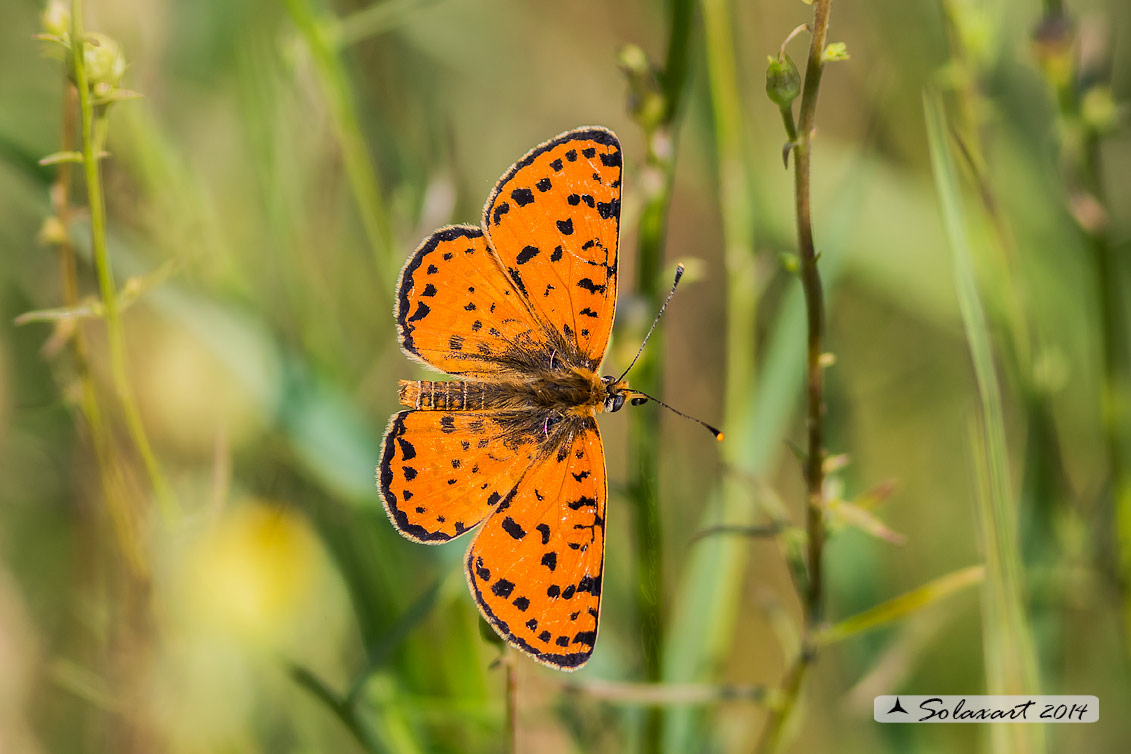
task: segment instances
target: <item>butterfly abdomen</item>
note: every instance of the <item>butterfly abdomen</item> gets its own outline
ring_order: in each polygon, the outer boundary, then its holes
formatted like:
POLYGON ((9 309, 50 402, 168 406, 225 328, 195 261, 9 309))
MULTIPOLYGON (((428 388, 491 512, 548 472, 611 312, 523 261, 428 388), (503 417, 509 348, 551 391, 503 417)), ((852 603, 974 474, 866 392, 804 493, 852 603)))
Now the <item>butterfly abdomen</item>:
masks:
POLYGON ((406 407, 418 410, 455 411, 481 411, 499 407, 497 397, 488 393, 494 393, 486 383, 470 381, 410 381, 402 380, 399 384, 399 402, 406 407))

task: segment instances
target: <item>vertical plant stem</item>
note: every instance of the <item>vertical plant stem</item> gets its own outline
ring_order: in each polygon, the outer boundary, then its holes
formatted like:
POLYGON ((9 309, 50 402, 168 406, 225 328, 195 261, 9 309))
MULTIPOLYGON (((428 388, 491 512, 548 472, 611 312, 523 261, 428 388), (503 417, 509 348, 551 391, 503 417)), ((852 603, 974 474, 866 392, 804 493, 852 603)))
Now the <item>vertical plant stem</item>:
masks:
MULTIPOLYGON (((722 216, 727 288, 727 367, 725 400, 728 416, 746 417, 752 409, 756 369, 754 343, 756 339, 757 283, 753 245, 754 223, 751 211, 754 201, 748 175, 742 132, 743 121, 732 32, 733 20, 729 0, 702 0, 708 77, 718 153, 718 190, 722 216)), ((728 442, 724 444, 723 452, 729 464, 739 468, 744 465, 744 444, 728 432, 728 442)))
MULTIPOLYGON (((111 431, 106 421, 90 366, 90 350, 82 320, 76 320, 70 336, 76 373, 81 390, 80 409, 85 420, 99 473, 100 485, 118 545, 125 558, 139 573, 142 569, 143 557, 137 543, 132 515, 116 483, 116 475, 111 462, 111 431)), ((72 163, 64 161, 59 163, 55 179, 50 192, 53 210, 61 231, 57 244, 60 255, 60 274, 64 306, 72 308, 78 305, 79 293, 76 253, 71 237, 72 210, 70 203, 70 187, 72 175, 72 163)), ((76 88, 65 74, 60 152, 74 151, 78 101, 76 88)))
MULTIPOLYGON (((675 165, 675 123, 678 116, 687 74, 691 30, 692 0, 670 0, 667 55, 660 81, 665 102, 662 122, 655 128, 646 130, 645 176, 642 184, 653 188, 646 197, 640 223, 635 288, 652 310, 658 310, 664 287, 661 271, 675 165)), ((633 412, 629 427, 629 495, 633 503, 638 569, 636 604, 646 680, 660 682, 664 610, 662 600, 664 578, 661 523, 656 496, 656 482, 659 472, 660 444, 660 413, 654 410, 633 412)), ((662 338, 654 336, 635 368, 634 379, 656 393, 661 393, 662 338)), ((650 709, 645 713, 643 751, 658 751, 662 724, 661 709, 650 709)))
POLYGON ((823 617, 824 590, 823 563, 825 532, 823 497, 824 476, 823 399, 823 377, 821 359, 824 348, 825 311, 822 285, 812 227, 810 170, 812 137, 832 0, 813 0, 814 15, 810 27, 811 39, 802 88, 797 137, 793 147, 795 202, 801 282, 805 300, 807 330, 806 353, 806 411, 807 451, 805 459, 807 555, 807 581, 803 604, 806 623, 798 656, 786 672, 780 703, 772 708, 758 745, 758 752, 772 752, 779 746, 785 726, 799 699, 807 670, 816 658, 816 645, 812 637, 823 617))
POLYGON ((810 175, 811 141, 823 64, 822 57, 826 42, 831 0, 815 0, 814 5, 814 19, 800 107, 798 139, 794 149, 795 164, 795 208, 798 232, 801 282, 805 294, 807 322, 807 423, 808 439, 806 460, 808 560, 807 620, 811 629, 821 620, 823 613, 823 556, 825 537, 823 514, 824 453, 823 440, 823 388, 821 358, 824 345, 824 299, 813 235, 810 198, 810 175))
POLYGON ((1062 161, 1066 175, 1068 207, 1085 237, 1092 256, 1102 363, 1100 399, 1101 423, 1110 476, 1108 489, 1114 521, 1101 521, 1105 531, 1098 533, 1097 539, 1111 541, 1116 563, 1103 563, 1107 570, 1114 567, 1123 592, 1123 612, 1126 646, 1131 651, 1131 306, 1127 303, 1131 293, 1131 268, 1111 236, 1108 215, 1111 207, 1104 184, 1101 151, 1104 125, 1091 122, 1084 111, 1084 100, 1092 91, 1102 94, 1111 87, 1111 69, 1101 71, 1099 60, 1079 60, 1079 45, 1072 20, 1064 15, 1064 5, 1058 0, 1044 0, 1044 18, 1036 33, 1043 72, 1059 107, 1062 161))
POLYGON ((112 381, 115 395, 123 413, 131 439, 140 455, 163 514, 170 518, 176 506, 172 493, 161 471, 143 425, 128 376, 124 335, 110 260, 106 247, 105 208, 100 175, 100 157, 103 145, 96 135, 105 136, 105 106, 94 107, 85 66, 85 39, 82 21, 82 0, 72 0, 71 32, 75 81, 78 93, 84 174, 91 222, 91 246, 100 290, 106 325, 112 381))

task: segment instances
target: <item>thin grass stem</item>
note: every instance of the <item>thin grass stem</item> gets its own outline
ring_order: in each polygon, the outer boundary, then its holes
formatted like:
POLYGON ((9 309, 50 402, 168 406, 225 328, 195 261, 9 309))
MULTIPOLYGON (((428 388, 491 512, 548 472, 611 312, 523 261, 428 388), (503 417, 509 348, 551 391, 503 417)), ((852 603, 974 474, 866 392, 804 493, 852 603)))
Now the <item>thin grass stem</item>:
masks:
MULTIPOLYGON (((691 39, 693 0, 672 0, 669 5, 667 54, 660 80, 664 101, 663 117, 658 125, 646 128, 645 185, 653 187, 646 198, 640 222, 636 275, 636 291, 655 311, 663 297, 664 281, 661 272, 675 166, 676 145, 675 130, 687 77, 691 39)), ((638 411, 633 413, 629 428, 629 495, 633 505, 638 574, 636 602, 646 680, 657 683, 661 678, 661 649, 663 645, 664 606, 662 601, 664 574, 661 521, 657 501, 656 486, 660 465, 660 411, 638 411)), ((661 394, 662 335, 654 339, 635 367, 635 380, 644 385, 654 394, 661 394)), ((643 752, 659 751, 662 720, 658 709, 646 713, 644 721, 643 752)))
POLYGON ((315 72, 324 97, 333 126, 335 136, 342 154, 342 162, 364 231, 378 270, 385 279, 379 290, 391 290, 401 260, 394 252, 394 244, 390 221, 386 215, 384 198, 362 130, 347 71, 340 56, 338 42, 330 32, 335 26, 319 16, 308 0, 287 0, 287 7, 312 56, 315 72))
POLYGON ((161 470, 145 430, 128 375, 125 339, 110 259, 106 246, 105 206, 100 173, 100 157, 104 146, 106 107, 93 105, 85 64, 85 39, 82 21, 82 0, 72 0, 71 34, 73 49, 72 56, 81 123, 81 147, 91 226, 91 244, 106 324, 112 384, 130 436, 142 460, 162 513, 168 520, 178 507, 175 498, 161 470))

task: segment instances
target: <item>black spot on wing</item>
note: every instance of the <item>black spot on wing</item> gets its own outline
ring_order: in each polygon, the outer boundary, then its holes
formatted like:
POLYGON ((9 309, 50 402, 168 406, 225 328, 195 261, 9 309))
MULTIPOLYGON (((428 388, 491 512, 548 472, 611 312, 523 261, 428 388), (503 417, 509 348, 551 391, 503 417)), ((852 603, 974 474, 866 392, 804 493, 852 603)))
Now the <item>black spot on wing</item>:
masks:
POLYGON ((502 528, 515 540, 520 540, 526 536, 527 532, 515 521, 511 517, 507 516, 503 520, 501 524, 502 528))
POLYGON ((540 532, 542 536, 542 545, 548 544, 550 536, 550 527, 546 524, 542 523, 537 526, 536 530, 540 532))
POLYGON ((490 571, 484 566, 482 558, 480 557, 476 559, 475 569, 477 577, 483 581, 486 582, 490 581, 490 571))
POLYGON ((595 645, 596 635, 596 631, 586 631, 584 632, 578 632, 573 639, 573 643, 579 643, 591 646, 595 645))
POLYGON ((601 219, 619 218, 620 212, 620 199, 614 199, 608 202, 603 202, 597 203, 596 208, 601 219))
POLYGON ((511 191, 511 197, 516 203, 520 207, 526 206, 534 201, 534 197, 532 191, 528 188, 521 188, 511 191))
POLYGON ((574 510, 578 510, 584 507, 596 507, 597 502, 595 498, 587 496, 581 496, 576 500, 569 503, 568 507, 574 510))
POLYGON ((540 250, 536 246, 528 245, 522 249, 516 257, 516 263, 521 265, 529 261, 539 254, 540 250))
POLYGON ((559 231, 564 235, 568 236, 573 234, 574 230, 572 218, 566 218, 568 219, 556 221, 556 224, 559 231))
POLYGON ((402 460, 408 461, 416 457, 416 453, 414 445, 408 441, 398 436, 396 440, 400 447, 402 460))
POLYGON ((509 212, 510 207, 508 203, 504 202, 495 206, 492 217, 495 225, 499 224, 501 216, 509 212))
POLYGON ((544 192, 548 191, 552 188, 552 184, 549 178, 544 177, 536 183, 536 187, 540 192, 544 192))
POLYGON ((599 596, 601 591, 601 574, 594 577, 586 575, 578 582, 577 589, 580 592, 587 592, 594 596, 599 596))
POLYGON ((492 585, 491 590, 495 595, 504 598, 509 597, 515 587, 514 583, 505 579, 500 579, 492 585))

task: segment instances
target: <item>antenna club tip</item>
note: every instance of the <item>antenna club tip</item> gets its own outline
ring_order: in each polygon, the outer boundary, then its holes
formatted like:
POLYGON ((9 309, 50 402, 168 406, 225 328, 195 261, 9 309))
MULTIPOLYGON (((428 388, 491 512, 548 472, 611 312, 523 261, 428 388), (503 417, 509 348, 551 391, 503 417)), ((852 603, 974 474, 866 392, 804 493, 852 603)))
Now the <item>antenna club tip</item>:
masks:
POLYGON ((724 439, 724 433, 720 432, 719 431, 716 435, 716 440, 721 443, 724 439))
POLYGON ((685 271, 685 267, 682 263, 678 263, 676 268, 675 277, 677 281, 681 278, 685 271))

